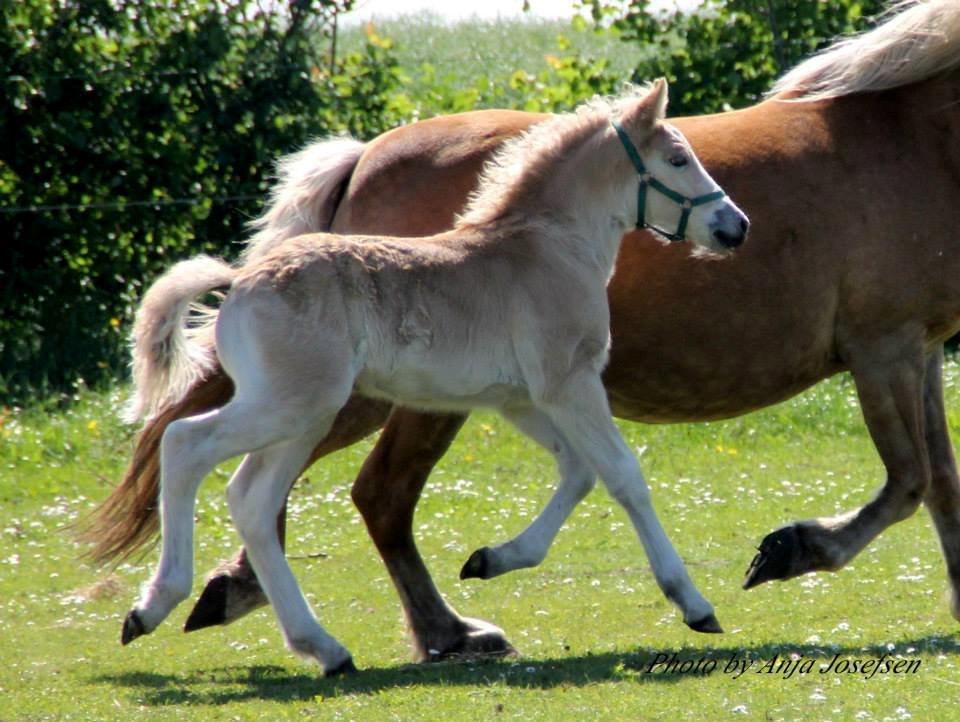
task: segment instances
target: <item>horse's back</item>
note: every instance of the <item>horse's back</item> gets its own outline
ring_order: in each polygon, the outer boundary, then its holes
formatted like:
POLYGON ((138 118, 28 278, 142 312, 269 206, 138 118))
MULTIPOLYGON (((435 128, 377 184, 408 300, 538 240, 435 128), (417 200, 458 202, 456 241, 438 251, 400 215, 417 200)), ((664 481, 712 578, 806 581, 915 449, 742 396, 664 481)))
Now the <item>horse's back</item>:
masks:
MULTIPOLYGON (((731 416, 780 401, 847 367, 847 339, 883 335, 898 323, 916 323, 933 343, 951 334, 960 316, 960 291, 953 280, 960 277, 960 250, 948 230, 960 222, 955 180, 929 157, 945 136, 906 127, 895 94, 870 94, 860 97, 813 103, 766 102, 747 110, 675 121, 708 169, 752 219, 751 239, 729 259, 695 259, 686 245, 665 246, 647 233, 631 233, 623 244, 609 291, 614 343, 605 381, 618 415, 646 421, 696 420, 731 416)), ((337 227, 392 233, 436 232, 448 227, 462 208, 484 161, 501 142, 544 117, 503 111, 485 111, 418 123, 387 133, 370 146, 358 166, 337 217, 337 227)))

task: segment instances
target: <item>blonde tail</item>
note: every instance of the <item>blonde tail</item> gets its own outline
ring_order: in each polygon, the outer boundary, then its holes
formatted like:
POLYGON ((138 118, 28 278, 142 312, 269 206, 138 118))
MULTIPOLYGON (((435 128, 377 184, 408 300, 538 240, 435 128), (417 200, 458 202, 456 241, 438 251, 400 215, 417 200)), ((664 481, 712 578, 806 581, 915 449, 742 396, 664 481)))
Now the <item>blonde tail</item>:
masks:
POLYGON ((177 264, 153 283, 140 304, 131 337, 134 395, 124 414, 129 422, 151 417, 163 406, 177 403, 190 388, 213 368, 215 361, 215 348, 211 338, 216 316, 216 310, 193 303, 197 297, 231 283, 237 271, 226 263, 208 256, 202 255, 177 264), (192 307, 197 322, 188 324, 185 317, 192 307))

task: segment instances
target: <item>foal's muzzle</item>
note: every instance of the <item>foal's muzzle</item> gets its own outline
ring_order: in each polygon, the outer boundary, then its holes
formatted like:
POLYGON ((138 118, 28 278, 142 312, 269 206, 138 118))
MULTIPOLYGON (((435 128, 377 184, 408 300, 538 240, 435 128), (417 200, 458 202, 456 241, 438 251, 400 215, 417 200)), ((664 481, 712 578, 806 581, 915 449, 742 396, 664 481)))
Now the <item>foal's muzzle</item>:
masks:
POLYGON ((741 245, 746 238, 749 228, 749 220, 740 210, 734 207, 727 206, 715 211, 709 225, 711 237, 718 245, 728 249, 734 249, 741 245))

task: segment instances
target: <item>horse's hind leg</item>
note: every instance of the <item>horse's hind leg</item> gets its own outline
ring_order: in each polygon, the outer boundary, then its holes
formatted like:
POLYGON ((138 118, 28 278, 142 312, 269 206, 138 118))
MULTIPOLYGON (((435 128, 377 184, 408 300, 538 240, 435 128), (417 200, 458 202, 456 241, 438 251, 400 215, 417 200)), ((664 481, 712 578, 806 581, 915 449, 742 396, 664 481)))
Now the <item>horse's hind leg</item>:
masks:
POLYGON ((943 351, 942 346, 928 358, 924 387, 925 431, 931 466, 931 484, 924 501, 937 529, 946 563, 951 593, 951 612, 956 619, 960 620, 960 480, 950 439, 944 405, 942 375, 943 351))
POLYGON ((503 415, 521 431, 549 451, 554 457, 560 477, 559 485, 547 505, 530 525, 515 538, 495 547, 484 547, 472 553, 461 572, 460 579, 473 578, 489 579, 514 570, 536 566, 542 562, 561 527, 576 506, 593 488, 595 481, 594 473, 573 450, 546 415, 532 407, 522 409, 502 410, 503 415))
POLYGON ((319 438, 323 436, 332 421, 332 413, 328 420, 317 425, 320 431, 312 430, 299 439, 282 443, 248 455, 228 486, 227 496, 232 518, 246 546, 247 552, 279 621, 288 647, 297 654, 318 661, 328 676, 356 670, 350 653, 317 622, 296 581, 276 534, 276 519, 291 485, 309 457, 319 438))
POLYGON ((623 506, 640 538, 657 582, 664 595, 681 609, 684 622, 696 632, 722 632, 710 603, 699 592, 689 577, 683 562, 664 531, 653 508, 650 492, 636 458, 625 443, 612 419, 605 391, 599 375, 591 369, 570 374, 559 388, 553 390, 538 403, 570 445, 597 473, 614 499, 623 506))
MULTIPOLYGON (((245 549, 241 549, 234 558, 221 564, 209 575, 204 588, 184 626, 184 631, 194 631, 210 626, 227 624, 268 603, 267 599, 249 562, 245 549)), ((383 425, 390 411, 389 403, 353 396, 338 414, 331 430, 321 442, 315 446, 305 464, 304 469, 318 459, 354 443, 374 432, 383 425)), ((278 513, 277 533, 282 547, 284 541, 286 507, 278 513)))
POLYGON ((426 660, 510 654, 513 650, 500 629, 484 621, 461 617, 440 595, 417 549, 412 528, 414 511, 422 489, 433 467, 447 449, 464 422, 463 416, 420 413, 399 408, 393 411, 375 447, 364 464, 352 490, 353 500, 363 516, 370 536, 381 555, 400 597, 418 659, 426 660))
POLYGON ((193 515, 197 490, 204 477, 219 463, 249 450, 263 447, 282 439, 286 430, 270 412, 272 407, 269 397, 249 398, 242 396, 231 401, 221 409, 175 421, 165 430, 161 444, 160 510, 162 541, 160 562, 153 580, 145 587, 138 603, 125 619, 121 640, 123 644, 152 631, 190 591, 193 574, 193 515))
POLYGON ((931 476, 931 471, 924 429, 924 385, 925 365, 920 340, 893 338, 882 343, 860 346, 851 360, 851 368, 868 428, 887 471, 887 480, 877 496, 863 507, 838 516, 798 522, 771 533, 763 541, 746 575, 743 588, 749 588, 770 580, 784 580, 812 571, 822 570, 833 571, 842 567, 888 526, 913 514, 927 493, 931 476))

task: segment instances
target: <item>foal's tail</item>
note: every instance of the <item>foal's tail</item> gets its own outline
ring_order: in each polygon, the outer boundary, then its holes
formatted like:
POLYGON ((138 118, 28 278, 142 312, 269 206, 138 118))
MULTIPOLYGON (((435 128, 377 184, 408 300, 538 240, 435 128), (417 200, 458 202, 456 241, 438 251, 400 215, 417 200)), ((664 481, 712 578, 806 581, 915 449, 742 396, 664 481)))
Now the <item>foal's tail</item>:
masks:
MULTIPOLYGON (((82 522, 81 539, 93 545, 88 556, 100 563, 126 558, 155 539, 158 531, 159 448, 164 431, 172 421, 223 406, 233 394, 234 386, 217 362, 212 340, 212 314, 196 329, 183 329, 183 317, 191 299, 219 282, 228 283, 234 271, 216 266, 212 259, 193 259, 205 280, 177 274, 177 266, 154 284, 158 309, 167 308, 165 313, 136 321, 134 355, 136 394, 127 416, 148 417, 135 445, 133 456, 124 478, 92 516, 82 522)), ((304 233, 330 230, 337 207, 365 146, 357 141, 342 138, 318 142, 278 162, 278 180, 263 215, 251 225, 256 229, 243 258, 248 262, 257 258, 287 238, 304 233)))
POLYGON ((132 423, 144 417, 152 417, 161 406, 180 400, 194 384, 210 372, 216 359, 212 335, 216 311, 195 304, 195 298, 231 283, 238 271, 222 261, 202 255, 177 264, 163 275, 149 288, 138 309, 131 339, 133 376, 135 392, 125 416, 132 423), (187 313, 192 307, 197 311, 201 321, 193 326, 185 323, 187 313))

